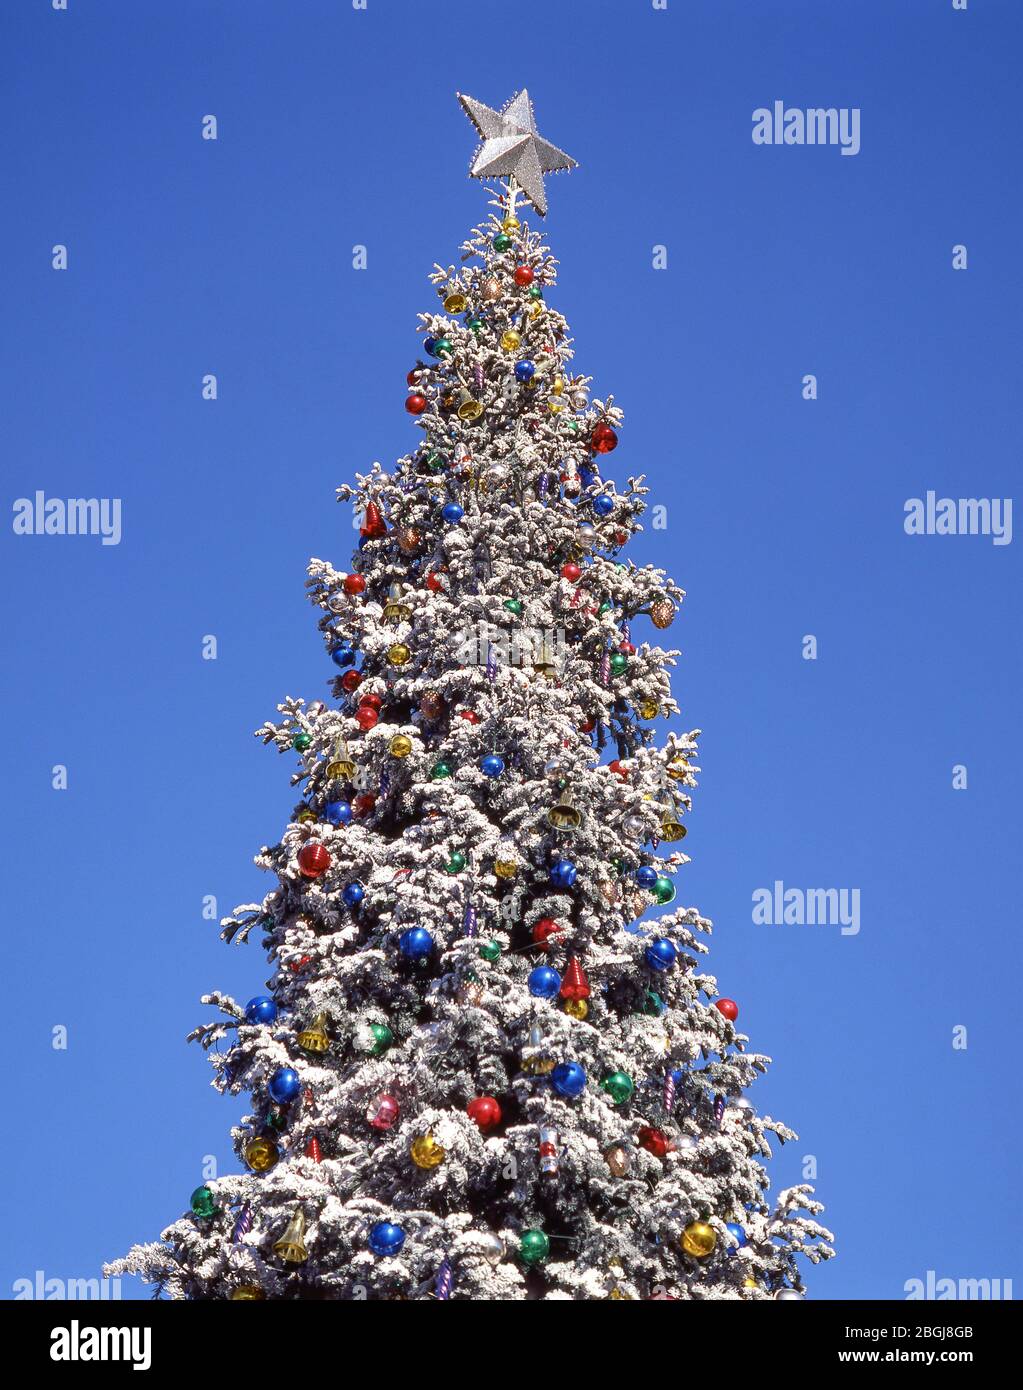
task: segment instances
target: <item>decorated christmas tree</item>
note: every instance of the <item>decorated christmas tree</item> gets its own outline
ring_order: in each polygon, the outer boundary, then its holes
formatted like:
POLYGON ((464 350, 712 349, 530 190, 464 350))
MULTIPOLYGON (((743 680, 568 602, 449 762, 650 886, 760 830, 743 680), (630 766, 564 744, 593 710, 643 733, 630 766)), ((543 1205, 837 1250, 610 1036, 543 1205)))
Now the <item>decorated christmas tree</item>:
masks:
POLYGON ((525 91, 500 111, 460 98, 483 140, 470 172, 499 182, 492 215, 466 239, 458 268, 436 266, 431 278, 441 302, 420 317, 421 351, 404 400, 418 440, 390 473, 377 466, 338 491, 361 515, 360 545, 347 571, 313 559, 308 585, 335 674, 330 703, 288 698, 259 735, 294 760, 301 798, 279 841, 256 859, 276 880, 263 902, 237 909, 222 931, 228 941, 260 936, 273 968, 266 992, 243 1005, 219 992, 205 998, 222 1016, 192 1034, 208 1051, 222 1092, 251 1095, 251 1112, 232 1133, 242 1171, 198 1187, 186 1214, 108 1269, 140 1274, 169 1297, 191 1299, 783 1299, 803 1296, 797 1254, 816 1262, 832 1254, 807 1186, 768 1197, 770 1142, 796 1136, 755 1109, 744 1093, 767 1064, 737 1029, 738 1008, 699 967, 711 923, 675 900, 696 773, 696 732, 656 732, 678 714, 666 674, 678 654, 656 644, 684 597, 661 570, 623 558, 645 508, 642 478, 617 485, 607 474, 623 413, 575 370, 567 324, 554 303, 556 263, 526 213, 546 214, 543 174, 575 162, 539 137, 525 91))

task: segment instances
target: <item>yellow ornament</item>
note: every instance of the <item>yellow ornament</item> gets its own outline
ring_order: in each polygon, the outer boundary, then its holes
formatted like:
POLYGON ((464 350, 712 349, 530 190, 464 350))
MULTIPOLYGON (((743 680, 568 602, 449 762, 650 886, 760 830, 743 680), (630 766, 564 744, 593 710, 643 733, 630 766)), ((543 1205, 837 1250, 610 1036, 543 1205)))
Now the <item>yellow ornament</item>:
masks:
POLYGON ((305 1217, 301 1208, 294 1213, 281 1237, 273 1245, 274 1252, 287 1263, 302 1263, 307 1257, 308 1253, 304 1243, 305 1217))
POLYGON ((502 220, 502 230, 508 233, 518 230, 521 224, 518 218, 513 214, 509 214, 502 220))
POLYGON ((340 739, 335 747, 333 760, 327 765, 326 772, 327 777, 332 779, 346 781, 354 776, 355 768, 345 740, 340 739))
POLYGON ((688 775, 690 768, 687 760, 683 755, 678 755, 669 762, 666 767, 667 775, 674 780, 682 780, 688 775))
POLYGON ((252 1301, 264 1299, 265 1295, 264 1291, 256 1285, 248 1284, 235 1286, 230 1295, 230 1301, 252 1301))
POLYGON ((744 1281, 743 1287, 747 1288, 751 1288, 755 1289, 759 1287, 757 1280, 752 1277, 747 1277, 744 1281))
POLYGON ((443 305, 446 312, 454 314, 458 314, 464 312, 467 306, 468 301, 465 295, 458 291, 452 291, 444 298, 443 305))
POLYGON ((659 712, 659 705, 657 701, 651 700, 645 700, 640 703, 638 710, 639 716, 647 721, 656 718, 659 712))
POLYGON ((445 1151, 430 1134, 416 1138, 411 1144, 410 1153, 413 1161, 418 1168, 426 1170, 432 1169, 438 1166, 444 1161, 445 1151))
POLYGON ((497 877, 505 880, 514 878, 517 872, 518 866, 517 862, 513 860, 506 860, 496 859, 494 862, 494 870, 497 877))
POLYGON ((412 741, 409 737, 400 734, 393 736, 389 743, 389 750, 392 755, 397 758, 405 758, 411 753, 413 746, 412 741))
POLYGON ((529 307, 528 313, 531 320, 535 320, 543 313, 544 305, 540 300, 535 300, 529 307))
POLYGON ((712 1253, 717 1243, 717 1236, 714 1228, 707 1223, 698 1221, 688 1224, 684 1231, 681 1242, 683 1248, 686 1253, 697 1258, 703 1258, 712 1253))
POLYGON ((562 404, 555 400, 548 400, 548 409, 550 413, 557 414, 561 412, 563 408, 562 404))
POLYGON ((398 666, 406 664, 411 659, 411 650, 405 643, 397 643, 388 648, 387 655, 387 659, 390 664, 398 666))
POLYGON ((457 414, 459 419, 468 422, 474 421, 482 416, 485 408, 483 403, 472 396, 468 389, 462 389, 458 397, 457 414))
POLYGON ((588 1006, 587 1001, 583 999, 573 1000, 569 999, 564 1001, 564 1011, 570 1016, 581 1021, 588 1016, 588 1006))
POLYGON ((275 1143, 270 1139, 263 1137, 256 1137, 246 1145, 244 1153, 245 1161, 254 1172, 265 1172, 274 1166, 279 1157, 279 1152, 275 1143))
POLYGON ((518 332, 514 330, 508 330, 503 333, 501 340, 501 345, 504 350, 511 352, 517 350, 521 343, 521 338, 518 332))
POLYGON ((308 821, 312 821, 317 819, 316 813, 309 807, 304 805, 296 811, 294 819, 299 823, 308 821))
POLYGON ((560 375, 553 380, 551 390, 554 395, 559 396, 564 392, 564 380, 560 375))
POLYGON ((298 1033, 297 1038, 298 1045, 304 1050, 313 1053, 323 1053, 328 1049, 330 1040, 326 1030, 326 1013, 317 1014, 310 1026, 298 1033))

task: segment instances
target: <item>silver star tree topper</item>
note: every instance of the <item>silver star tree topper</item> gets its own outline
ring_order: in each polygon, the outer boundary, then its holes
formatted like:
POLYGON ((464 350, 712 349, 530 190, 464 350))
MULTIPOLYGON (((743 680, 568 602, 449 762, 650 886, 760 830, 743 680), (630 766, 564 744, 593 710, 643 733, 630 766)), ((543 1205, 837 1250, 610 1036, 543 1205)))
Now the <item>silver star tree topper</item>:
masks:
POLYGON ((507 177, 512 187, 517 186, 542 217, 546 214, 547 207, 542 174, 577 167, 577 161, 538 135, 533 109, 527 91, 523 90, 514 95, 500 112, 473 98, 458 93, 458 100, 483 139, 470 168, 470 176, 482 179, 507 177))

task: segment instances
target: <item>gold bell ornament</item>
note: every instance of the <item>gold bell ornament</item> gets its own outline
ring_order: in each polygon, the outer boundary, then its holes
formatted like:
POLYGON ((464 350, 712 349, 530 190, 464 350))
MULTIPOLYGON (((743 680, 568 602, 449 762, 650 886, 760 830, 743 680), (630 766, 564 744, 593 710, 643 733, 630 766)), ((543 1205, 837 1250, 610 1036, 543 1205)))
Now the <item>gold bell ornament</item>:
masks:
POLYGON ((292 1216, 283 1234, 275 1243, 273 1249, 278 1256, 288 1263, 301 1263, 306 1260, 308 1253, 303 1239, 306 1227, 304 1212, 299 1208, 292 1216))
POLYGON ((303 802, 295 811, 293 819, 299 823, 316 820, 317 818, 315 811, 303 802))
POLYGON ((484 412, 484 404, 473 396, 467 388, 462 388, 458 393, 456 400, 456 412, 459 419, 466 422, 471 422, 480 418, 484 412))
POLYGON ((316 1054, 326 1053, 330 1043, 329 1035, 326 1030, 326 1013, 318 1013, 309 1026, 298 1033, 297 1038, 298 1045, 305 1051, 316 1054))
MULTIPOLYGON (((412 613, 411 608, 403 602, 404 588, 402 584, 395 582, 389 588, 388 598, 383 610, 383 620, 394 624, 411 621, 412 613)), ((418 545, 418 541, 411 546, 413 551, 418 545)))
POLYGON ((444 1148, 435 1140, 431 1134, 426 1134, 415 1139, 410 1146, 410 1156, 417 1167, 424 1170, 430 1170, 440 1165, 446 1156, 444 1148))
POLYGON ((522 1070, 526 1075, 539 1076, 548 1075, 556 1065, 555 1059, 548 1054, 542 1029, 539 1024, 533 1024, 528 1035, 527 1046, 522 1059, 522 1070))
POLYGON ((713 1227, 706 1222, 696 1221, 686 1226, 683 1233, 681 1243, 683 1248, 686 1253, 697 1258, 703 1258, 712 1253, 716 1246, 717 1236, 713 1227))
POLYGON ((269 1138, 262 1136, 258 1136, 249 1141, 244 1150, 244 1159, 253 1172, 266 1172, 275 1165, 279 1157, 279 1151, 275 1143, 269 1138))
POLYGON ((557 673, 557 668, 554 659, 554 655, 546 638, 541 641, 540 651, 536 653, 533 663, 534 678, 552 679, 557 673))
POLYGON ((662 817, 660 831, 660 839, 666 842, 673 842, 683 839, 687 833, 687 828, 678 820, 678 807, 672 798, 666 797, 662 803, 662 817))
POLYGON ((459 314, 465 311, 468 305, 468 301, 465 295, 457 290, 451 290, 445 296, 443 302, 443 306, 446 312, 453 314, 459 314))
POLYGON ((236 1286, 231 1292, 230 1297, 230 1301, 252 1301, 265 1299, 265 1294, 263 1290, 257 1286, 252 1284, 244 1284, 236 1286))
POLYGON ((355 772, 355 766, 350 756, 347 744, 344 739, 340 739, 335 747, 333 760, 327 765, 326 772, 327 777, 335 780, 346 781, 353 777, 355 772))
POLYGON ((550 809, 547 819, 550 826, 561 831, 575 831, 580 827, 582 818, 581 812, 570 802, 567 791, 562 793, 562 795, 557 804, 550 809))

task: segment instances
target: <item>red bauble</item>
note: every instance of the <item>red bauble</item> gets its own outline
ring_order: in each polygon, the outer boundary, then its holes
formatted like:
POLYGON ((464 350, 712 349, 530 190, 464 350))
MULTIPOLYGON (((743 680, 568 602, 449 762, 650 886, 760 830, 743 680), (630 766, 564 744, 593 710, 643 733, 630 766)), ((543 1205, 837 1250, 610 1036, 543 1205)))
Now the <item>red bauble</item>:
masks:
POLYGON ((352 670, 345 673, 340 682, 343 690, 348 693, 354 692, 362 681, 362 674, 358 671, 352 670))
POLYGON ((418 392, 413 392, 406 397, 405 406, 407 412, 414 416, 419 416, 427 409, 427 400, 425 396, 418 392))
POLYGON ((289 962, 289 968, 293 973, 297 973, 310 963, 312 958, 306 954, 289 962))
POLYGON ((350 574, 345 577, 343 584, 344 592, 350 596, 356 596, 362 594, 365 590, 367 586, 367 582, 364 576, 360 574, 350 574))
POLYGON ((586 1000, 591 992, 587 977, 578 959, 574 956, 569 958, 563 977, 560 993, 561 998, 572 1001, 586 1000))
POLYGON ((376 798, 375 794, 369 793, 362 793, 355 797, 352 803, 352 810, 354 815, 358 818, 367 815, 375 808, 376 802, 376 798))
POLYGON ((566 562, 561 568, 561 577, 570 582, 575 583, 581 578, 582 572, 581 567, 574 562, 566 562))
POLYGON ((431 572, 427 574, 425 581, 427 589, 431 592, 443 592, 445 587, 440 577, 437 573, 431 572))
POLYGON ((410 388, 416 385, 424 368, 418 365, 407 374, 407 384, 410 388))
POLYGON ((625 545, 629 538, 627 532, 619 531, 614 534, 614 543, 620 547, 625 545))
POLYGON ((644 1125, 639 1131, 637 1137, 640 1145, 655 1156, 662 1159, 669 1152, 670 1144, 666 1135, 658 1129, 644 1125))
POLYGON ((514 279, 516 284, 521 287, 525 287, 531 284, 534 279, 534 272, 531 267, 524 265, 518 265, 514 272, 514 279))
POLYGON ((319 843, 310 841, 303 845, 298 854, 297 859, 299 870, 304 877, 311 879, 318 878, 328 870, 331 864, 331 857, 326 847, 319 843))
POLYGON ((359 698, 359 708, 368 707, 379 713, 382 707, 382 700, 379 694, 372 692, 367 692, 359 698))
POLYGON ((734 1000, 727 998, 722 998, 715 1001, 715 1006, 722 1015, 730 1021, 734 1022, 738 1015, 739 1009, 737 1004, 734 1000))
POLYGON ((461 710, 457 712, 457 716, 469 723, 475 725, 479 723, 479 717, 473 710, 461 710))
POLYGON ((596 726, 596 721, 592 718, 586 718, 579 727, 581 732, 588 734, 592 733, 596 726))
POLYGON ((502 1116, 501 1108, 497 1100, 490 1096, 480 1096, 471 1101, 467 1107, 467 1114, 477 1125, 483 1131, 500 1123, 502 1116))
POLYGON ((595 453, 608 453, 614 450, 618 442, 617 434, 611 426, 604 421, 596 425, 591 434, 590 441, 590 448, 595 453))
POLYGON ((630 641, 623 641, 618 645, 618 650, 628 655, 632 655, 636 653, 636 648, 630 641))
POLYGON ((549 944, 552 938, 556 938, 562 934, 561 929, 555 919, 549 918, 542 918, 533 925, 532 932, 532 938, 535 944, 545 950, 549 949, 549 944))
POLYGON ((356 721, 361 729, 365 732, 373 728, 379 722, 379 716, 378 712, 368 705, 361 705, 356 712, 355 717, 356 721))
POLYGON ((387 534, 387 529, 380 509, 374 501, 370 501, 367 505, 363 522, 360 528, 360 535, 365 538, 379 538, 387 534))
POLYGON ((608 764, 609 769, 623 781, 627 781, 629 776, 628 770, 624 768, 619 760, 617 758, 608 764))

